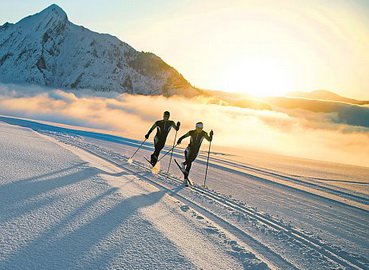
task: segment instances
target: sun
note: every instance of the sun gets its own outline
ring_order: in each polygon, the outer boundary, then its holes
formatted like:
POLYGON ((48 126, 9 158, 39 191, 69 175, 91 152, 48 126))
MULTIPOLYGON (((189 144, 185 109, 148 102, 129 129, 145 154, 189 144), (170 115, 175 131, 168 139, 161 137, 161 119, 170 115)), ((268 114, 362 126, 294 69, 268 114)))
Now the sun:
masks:
POLYGON ((279 63, 275 61, 262 59, 250 60, 247 59, 241 62, 236 62, 225 68, 221 77, 220 82, 221 88, 230 92, 239 92, 253 95, 258 97, 275 96, 281 96, 292 90, 294 75, 286 67, 283 63, 279 63))

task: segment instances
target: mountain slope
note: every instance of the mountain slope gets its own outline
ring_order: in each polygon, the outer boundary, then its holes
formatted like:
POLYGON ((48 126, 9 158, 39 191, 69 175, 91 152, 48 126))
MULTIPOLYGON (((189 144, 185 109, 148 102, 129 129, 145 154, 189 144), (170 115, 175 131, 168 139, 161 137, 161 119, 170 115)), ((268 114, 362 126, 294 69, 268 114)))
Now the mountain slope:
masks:
POLYGON ((344 97, 330 91, 324 90, 314 90, 316 91, 308 92, 292 92, 288 93, 288 96, 291 97, 301 98, 314 99, 330 101, 334 101, 339 102, 361 105, 369 104, 369 101, 362 101, 344 97))
POLYGON ((6 23, 0 27, 0 82, 27 83, 56 87, 77 89, 82 88, 88 88, 100 91, 113 91, 137 94, 162 94, 166 95, 179 94, 190 96, 198 92, 178 72, 152 53, 139 52, 127 44, 110 35, 95 33, 81 26, 77 26, 69 21, 65 12, 56 5, 52 5, 39 13, 25 18, 15 24, 6 23))

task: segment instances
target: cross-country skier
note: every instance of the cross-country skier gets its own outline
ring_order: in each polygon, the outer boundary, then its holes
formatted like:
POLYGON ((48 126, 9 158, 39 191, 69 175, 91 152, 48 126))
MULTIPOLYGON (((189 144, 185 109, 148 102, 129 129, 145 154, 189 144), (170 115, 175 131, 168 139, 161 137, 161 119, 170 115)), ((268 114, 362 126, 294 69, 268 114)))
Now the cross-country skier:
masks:
POLYGON ((169 120, 170 115, 169 111, 165 111, 163 115, 163 120, 160 120, 156 121, 145 136, 146 139, 148 139, 152 131, 156 128, 157 132, 154 138, 154 142, 155 150, 153 154, 151 155, 151 159, 150 163, 154 166, 155 166, 158 160, 158 157, 165 144, 167 137, 172 127, 177 131, 178 131, 180 126, 180 121, 179 123, 178 121, 176 125, 174 121, 169 120))
POLYGON ((203 131, 203 122, 200 122, 196 123, 196 129, 192 130, 191 130, 184 135, 178 139, 177 144, 181 144, 182 140, 185 138, 190 136, 190 142, 186 149, 185 150, 185 161, 181 164, 182 170, 184 174, 185 180, 188 180, 188 176, 191 168, 192 163, 196 158, 199 152, 201 145, 202 142, 204 138, 208 140, 208 141, 212 141, 213 136, 213 132, 211 129, 210 133, 210 137, 207 132, 203 131))

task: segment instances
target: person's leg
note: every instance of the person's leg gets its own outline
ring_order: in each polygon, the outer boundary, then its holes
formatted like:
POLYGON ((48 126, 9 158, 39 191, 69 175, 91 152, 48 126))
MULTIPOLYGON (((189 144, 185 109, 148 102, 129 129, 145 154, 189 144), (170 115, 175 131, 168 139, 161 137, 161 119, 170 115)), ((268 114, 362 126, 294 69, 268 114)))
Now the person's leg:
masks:
POLYGON ((188 162, 185 169, 185 173, 184 173, 186 180, 188 177, 189 173, 192 166, 192 161, 190 162, 188 162))
POLYGON ((198 153, 189 148, 186 148, 187 151, 185 152, 186 154, 186 161, 184 163, 185 167, 186 165, 185 172, 185 178, 188 178, 188 176, 192 166, 192 162, 196 159, 198 153))
POLYGON ((151 162, 153 166, 157 163, 158 157, 160 150, 160 144, 159 140, 157 136, 155 136, 154 139, 154 145, 155 149, 152 155, 151 156, 151 162))
POLYGON ((185 160, 182 164, 185 166, 187 163, 187 161, 189 157, 190 151, 189 147, 186 147, 184 153, 185 160))
POLYGON ((158 160, 159 155, 165 144, 165 141, 163 140, 161 140, 156 137, 155 136, 154 141, 155 150, 154 152, 151 156, 151 162, 153 166, 155 166, 158 160))

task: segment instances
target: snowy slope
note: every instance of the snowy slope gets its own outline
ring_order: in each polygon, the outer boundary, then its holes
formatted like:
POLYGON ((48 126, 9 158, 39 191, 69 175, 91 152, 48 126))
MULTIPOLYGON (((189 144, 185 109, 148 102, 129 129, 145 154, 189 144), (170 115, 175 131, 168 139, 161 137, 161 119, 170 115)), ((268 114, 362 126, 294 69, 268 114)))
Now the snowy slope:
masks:
MULTIPOLYGON (((222 239, 219 235, 236 238, 237 246, 231 246, 231 252, 242 264, 233 268, 264 267, 259 261, 264 261, 271 269, 369 269, 369 262, 367 258, 369 247, 369 237, 368 198, 365 194, 355 193, 322 185, 312 185, 313 182, 274 171, 262 170, 256 167, 213 157, 209 172, 208 189, 196 186, 192 189, 182 189, 178 171, 173 165, 169 175, 166 179, 167 158, 161 161, 162 171, 157 175, 152 174, 143 157, 149 155, 153 148, 151 143, 146 144, 136 157, 133 164, 128 164, 127 160, 139 144, 137 141, 110 135, 64 128, 14 118, 0 117, 1 121, 34 129, 63 143, 83 160, 92 162, 101 170, 113 170, 117 174, 120 170, 132 175, 131 184, 138 182, 146 187, 148 196, 156 196, 156 191, 160 191, 173 198, 179 205, 174 212, 184 211, 196 221, 212 222, 211 226, 203 228, 207 240, 211 236, 222 239)), ((204 169, 204 158, 200 156, 191 173, 192 179, 199 184, 202 180, 201 175, 204 169)), ((107 182, 112 186, 119 182, 113 177, 107 182)), ((180 149, 173 155, 177 158, 181 158, 182 154, 180 149)), ((124 175, 116 175, 120 181, 126 179, 124 175)), ((201 260, 198 257, 195 264, 198 268, 201 260)), ((232 241, 224 240, 223 243, 236 244, 232 241)), ((213 243, 216 247, 222 247, 221 243, 213 243)), ((363 188, 367 188, 367 182, 362 182, 363 188)), ((161 215, 157 219, 165 219, 161 215)), ((165 234, 169 234, 169 229, 165 234)))
POLYGON ((26 83, 73 89, 86 88, 102 91, 111 91, 141 94, 161 94, 168 95, 176 93, 189 96, 195 94, 196 90, 173 68, 168 65, 157 56, 151 53, 139 52, 112 35, 95 33, 81 26, 77 26, 69 21, 65 12, 58 6, 54 4, 39 13, 25 18, 15 24, 6 23, 0 27, 0 82, 7 82, 26 83))
MULTIPOLYGON (((0 161, 2 165, 0 176, 0 269, 267 269, 267 265, 259 259, 238 239, 183 203, 164 190, 156 187, 144 180, 148 173, 144 174, 140 171, 126 170, 77 148, 61 144, 51 138, 36 133, 29 129, 0 123, 0 140, 1 150, 0 161)), ((172 193, 180 192, 180 188, 175 188, 172 193)))

